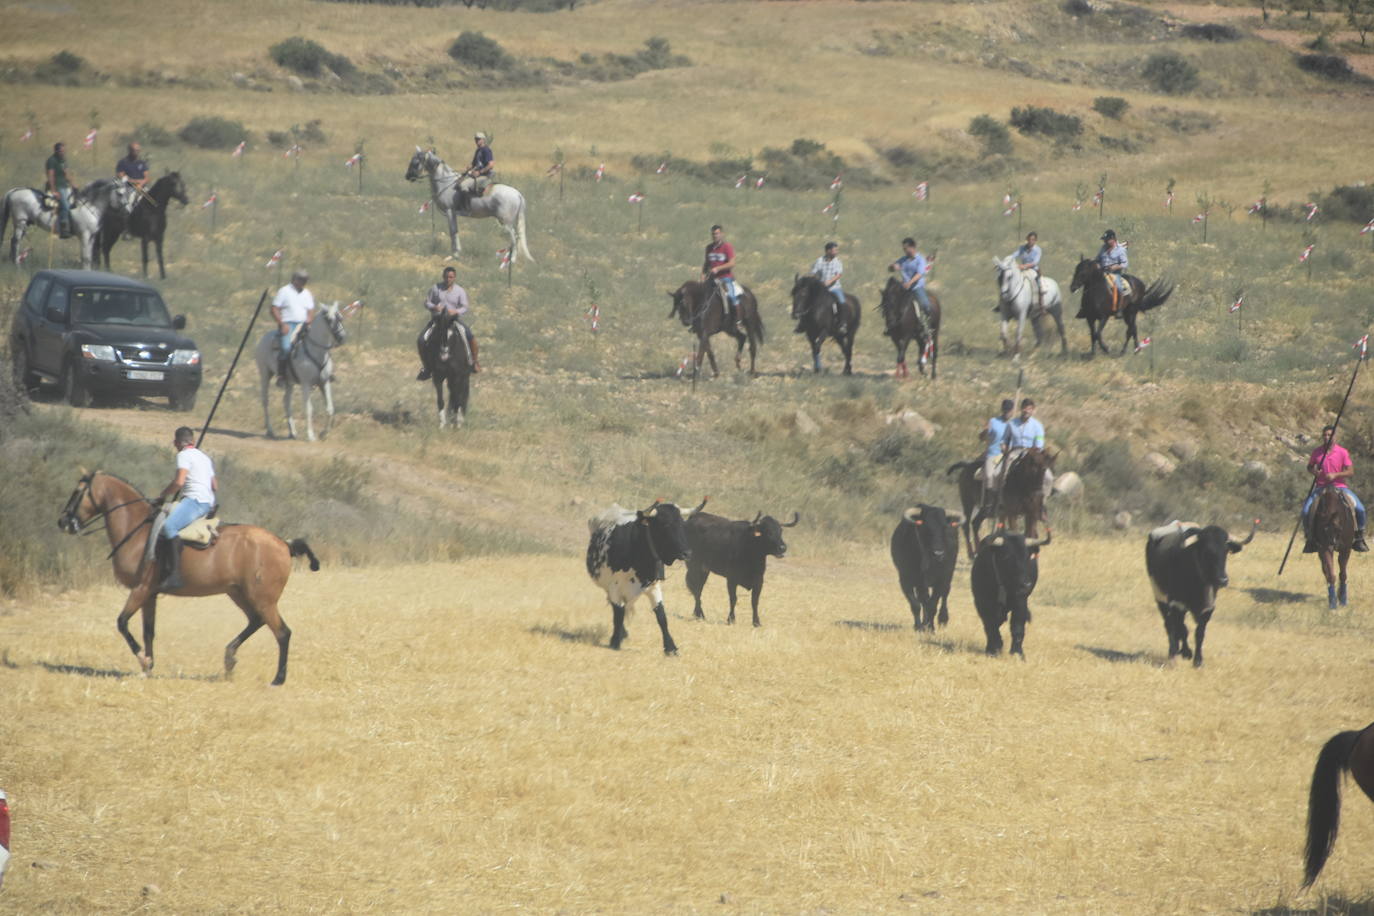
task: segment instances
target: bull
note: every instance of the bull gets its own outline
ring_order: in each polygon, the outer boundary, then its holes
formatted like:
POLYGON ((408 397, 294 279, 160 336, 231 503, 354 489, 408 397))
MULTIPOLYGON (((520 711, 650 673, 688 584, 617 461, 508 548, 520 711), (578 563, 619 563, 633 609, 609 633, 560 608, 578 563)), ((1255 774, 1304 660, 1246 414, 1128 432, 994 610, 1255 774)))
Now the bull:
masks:
POLYGON ((783 557, 787 549, 781 529, 793 527, 800 521, 797 512, 791 522, 782 524, 772 517, 758 513, 753 521, 733 520, 699 511, 687 522, 686 529, 690 556, 687 561, 686 582, 695 599, 694 617, 704 619, 701 595, 710 573, 725 577, 729 599, 728 623, 734 624, 738 587, 750 592, 754 627, 760 627, 759 603, 768 557, 783 557))
POLYGON ((1049 529, 1044 538, 1007 533, 990 535, 981 541, 970 572, 974 602, 983 624, 987 639, 986 652, 990 655, 999 655, 1003 647, 1000 629, 1010 616, 1011 654, 1024 656, 1023 645, 1026 625, 1032 620, 1027 601, 1038 581, 1038 550, 1051 542, 1049 529))
POLYGON ((1194 667, 1200 667, 1204 661, 1202 647, 1206 629, 1214 610, 1218 590, 1227 586, 1229 581, 1226 569, 1227 555, 1237 553, 1253 540, 1258 524, 1256 519, 1245 541, 1232 539, 1226 530, 1216 525, 1203 527, 1193 523, 1175 521, 1150 531, 1146 546, 1146 567, 1169 642, 1169 657, 1192 658, 1194 667), (1189 650, 1186 617, 1191 612, 1195 623, 1195 649, 1189 650))
POLYGON ((613 628, 609 647, 617 651, 628 634, 624 625, 627 609, 631 612, 640 595, 648 591, 654 603, 654 612, 661 630, 665 655, 677 655, 677 648, 669 632, 660 584, 665 576, 665 566, 689 556, 684 520, 700 509, 682 511, 674 504, 657 501, 646 510, 630 511, 614 504, 604 512, 589 520, 590 538, 586 559, 587 569, 592 580, 605 591, 613 612, 613 628))
POLYGON ((903 595, 909 604, 917 631, 934 629, 937 619, 940 627, 948 623, 948 597, 959 550, 959 526, 963 524, 963 516, 953 513, 947 514, 943 508, 922 504, 905 510, 891 537, 890 550, 903 595))

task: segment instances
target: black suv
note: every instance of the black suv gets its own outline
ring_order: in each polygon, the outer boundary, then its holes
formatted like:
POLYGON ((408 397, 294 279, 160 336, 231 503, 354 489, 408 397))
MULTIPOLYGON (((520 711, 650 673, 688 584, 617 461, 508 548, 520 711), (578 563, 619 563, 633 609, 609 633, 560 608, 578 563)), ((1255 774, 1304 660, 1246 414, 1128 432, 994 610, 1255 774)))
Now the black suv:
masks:
POLYGON ((147 283, 103 272, 82 270, 41 270, 33 277, 12 322, 10 346, 15 383, 26 391, 44 382, 60 385, 70 405, 87 407, 94 395, 167 396, 173 409, 192 410, 202 378, 201 354, 192 340, 178 333, 187 324, 184 315, 171 316, 158 291, 147 283))

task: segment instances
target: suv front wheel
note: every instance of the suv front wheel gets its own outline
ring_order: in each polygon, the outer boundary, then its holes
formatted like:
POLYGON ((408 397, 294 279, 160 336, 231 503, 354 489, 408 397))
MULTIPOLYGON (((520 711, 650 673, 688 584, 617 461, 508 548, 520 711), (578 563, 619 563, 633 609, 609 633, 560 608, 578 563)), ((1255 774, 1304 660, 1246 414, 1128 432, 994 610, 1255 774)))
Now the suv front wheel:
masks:
POLYGON ((71 406, 81 408, 88 407, 92 404, 91 394, 79 377, 74 363, 68 363, 63 379, 63 395, 71 406))
POLYGON ((38 377, 29 369, 29 359, 26 347, 23 342, 15 340, 11 342, 12 376, 15 387, 26 394, 38 386, 38 377))

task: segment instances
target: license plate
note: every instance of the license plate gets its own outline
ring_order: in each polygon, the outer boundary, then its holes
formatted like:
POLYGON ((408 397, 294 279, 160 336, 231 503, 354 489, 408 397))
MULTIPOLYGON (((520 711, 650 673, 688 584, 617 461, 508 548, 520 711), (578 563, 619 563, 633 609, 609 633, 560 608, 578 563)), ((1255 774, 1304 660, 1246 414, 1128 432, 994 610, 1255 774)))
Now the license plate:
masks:
POLYGON ((128 374, 128 378, 132 380, 160 381, 164 379, 164 371, 129 370, 128 374))

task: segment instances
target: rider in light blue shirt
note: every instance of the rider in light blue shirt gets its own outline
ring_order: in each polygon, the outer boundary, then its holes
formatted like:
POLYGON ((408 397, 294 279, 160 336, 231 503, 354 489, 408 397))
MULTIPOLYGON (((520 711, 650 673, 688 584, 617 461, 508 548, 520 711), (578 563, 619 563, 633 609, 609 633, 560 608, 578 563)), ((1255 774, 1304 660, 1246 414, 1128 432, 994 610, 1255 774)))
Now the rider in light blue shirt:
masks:
POLYGON ((1042 251, 1038 244, 1038 234, 1032 230, 1026 237, 1026 241, 1014 251, 1012 255, 1013 261, 1029 282, 1032 292, 1032 303, 1036 303, 1041 299, 1040 280, 1040 264, 1042 256, 1042 251))
POLYGON ((986 443, 983 467, 983 501, 987 504, 989 496, 996 488, 999 465, 1004 455, 1011 416, 1015 407, 1015 402, 1011 399, 1004 399, 1001 404, 1001 414, 990 418, 980 436, 986 443))
POLYGON ((1124 295, 1128 291, 1125 280, 1125 273, 1128 267, 1128 259, 1125 247, 1118 243, 1114 230, 1108 229, 1102 237, 1103 244, 1098 253, 1096 259, 1104 274, 1115 283, 1116 289, 1124 295))
POLYGON ((917 301, 924 316, 929 318, 931 307, 925 287, 925 275, 930 268, 927 260, 917 249, 917 244, 913 238, 907 236, 902 243, 904 255, 888 267, 890 271, 900 272, 902 286, 909 290, 917 301))
MULTIPOLYGON (((1026 449, 1033 448, 1043 449, 1045 445, 1045 431, 1043 425, 1034 417, 1035 403, 1030 397, 1022 399, 1020 416, 1014 419, 1008 424, 1006 438, 1008 449, 1008 457, 1004 459, 1000 477, 1004 480, 1009 469, 1026 449)), ((1047 468, 1044 473, 1043 488, 1043 498, 1047 501, 1051 494, 1054 480, 1052 470, 1047 468)))

